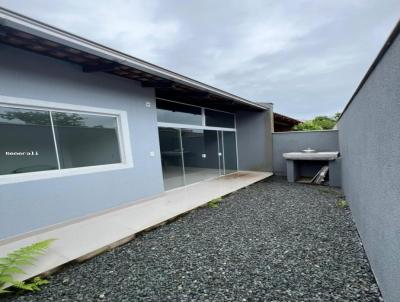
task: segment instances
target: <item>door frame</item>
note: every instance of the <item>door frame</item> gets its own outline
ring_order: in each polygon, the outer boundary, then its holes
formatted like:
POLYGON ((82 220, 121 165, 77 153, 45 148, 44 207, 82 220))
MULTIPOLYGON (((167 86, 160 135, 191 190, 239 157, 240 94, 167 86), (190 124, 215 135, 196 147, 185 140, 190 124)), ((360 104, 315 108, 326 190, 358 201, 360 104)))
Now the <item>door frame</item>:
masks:
MULTIPOLYGON (((182 165, 183 181, 183 186, 191 185, 186 182, 186 173, 185 168, 183 147, 182 136, 182 130, 186 129, 189 130, 203 130, 214 131, 216 132, 218 149, 218 159, 219 176, 223 176, 235 173, 239 170, 238 159, 238 155, 237 134, 236 129, 228 128, 217 127, 197 126, 183 124, 163 123, 158 123, 158 128, 172 128, 178 130, 179 134, 180 148, 182 165), (237 160, 237 171, 226 174, 225 163, 225 156, 223 132, 234 132, 235 134, 236 162, 237 160), (221 152, 221 157, 219 154, 221 152)), ((215 177, 211 177, 210 180, 215 177)))

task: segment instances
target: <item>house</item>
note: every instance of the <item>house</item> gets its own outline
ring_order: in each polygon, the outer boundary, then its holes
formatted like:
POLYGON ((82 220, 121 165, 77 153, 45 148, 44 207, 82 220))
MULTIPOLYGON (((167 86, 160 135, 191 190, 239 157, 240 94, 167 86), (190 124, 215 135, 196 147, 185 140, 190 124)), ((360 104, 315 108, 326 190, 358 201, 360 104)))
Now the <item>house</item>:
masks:
POLYGON ((272 105, 268 108, 189 78, 2 8, 0 14, 0 220, 0 240, 17 236, 56 225, 159 194, 171 189, 242 170, 272 171, 272 105))
MULTIPOLYGON (((0 10, 0 243, 41 230, 54 228, 68 222, 83 220, 92 215, 183 188, 238 171, 252 171, 284 173, 283 152, 309 147, 325 151, 340 150, 342 185, 374 274, 386 301, 400 301, 400 264, 399 258, 400 242, 400 168, 399 98, 400 94, 400 22, 395 28, 350 100, 338 121, 337 130, 308 132, 273 133, 274 119, 272 104, 261 105, 242 98, 37 21, 4 9, 0 10)), ((52 268, 68 261, 53 252, 46 268, 52 268)))

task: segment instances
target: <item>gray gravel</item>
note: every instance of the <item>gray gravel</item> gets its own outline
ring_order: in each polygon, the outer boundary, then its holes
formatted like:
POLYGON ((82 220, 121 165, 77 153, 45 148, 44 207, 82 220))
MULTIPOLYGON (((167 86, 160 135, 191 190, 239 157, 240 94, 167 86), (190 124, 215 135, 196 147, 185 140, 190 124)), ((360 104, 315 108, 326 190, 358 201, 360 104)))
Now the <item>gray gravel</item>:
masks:
POLYGON ((15 295, 3 297, 7 301, 212 301, 380 301, 380 294, 361 244, 349 209, 338 208, 335 203, 340 196, 339 191, 331 188, 288 183, 280 178, 274 177, 226 196, 218 208, 200 208, 171 223, 144 234, 125 245, 80 264, 71 265, 50 278, 51 283, 43 288, 41 292, 33 294, 15 295))

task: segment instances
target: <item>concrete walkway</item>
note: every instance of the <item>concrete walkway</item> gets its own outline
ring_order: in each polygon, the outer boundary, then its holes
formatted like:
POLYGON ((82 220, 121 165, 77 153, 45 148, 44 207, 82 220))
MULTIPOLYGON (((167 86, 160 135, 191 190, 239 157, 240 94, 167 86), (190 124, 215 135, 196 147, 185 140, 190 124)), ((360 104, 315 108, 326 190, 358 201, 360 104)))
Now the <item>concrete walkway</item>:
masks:
POLYGON ((225 195, 252 184, 272 175, 272 173, 240 171, 236 173, 216 178, 168 191, 157 197, 145 200, 73 223, 51 228, 31 235, 14 240, 0 241, 0 258, 18 248, 29 245, 35 242, 52 238, 57 239, 49 249, 45 256, 39 258, 35 266, 24 268, 27 274, 17 276, 21 281, 44 272, 51 270, 75 259, 83 260, 110 248, 132 240, 137 233, 157 225, 200 206, 215 198, 225 195))

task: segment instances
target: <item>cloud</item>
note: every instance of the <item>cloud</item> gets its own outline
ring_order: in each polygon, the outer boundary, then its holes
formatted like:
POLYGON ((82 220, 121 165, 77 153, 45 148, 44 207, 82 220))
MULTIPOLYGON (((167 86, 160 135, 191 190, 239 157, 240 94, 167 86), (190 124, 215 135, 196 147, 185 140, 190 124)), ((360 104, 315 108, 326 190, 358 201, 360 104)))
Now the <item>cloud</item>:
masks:
POLYGON ((378 0, 363 1, 357 0, 316 1, 277 1, 257 0, 247 1, 197 0, 101 1, 44 1, 0 0, 1 5, 98 42, 228 91, 255 101, 274 101, 276 111, 299 118, 309 118, 318 114, 332 114, 342 109, 376 55, 397 20, 400 2, 396 0, 386 0, 384 5, 378 0))

